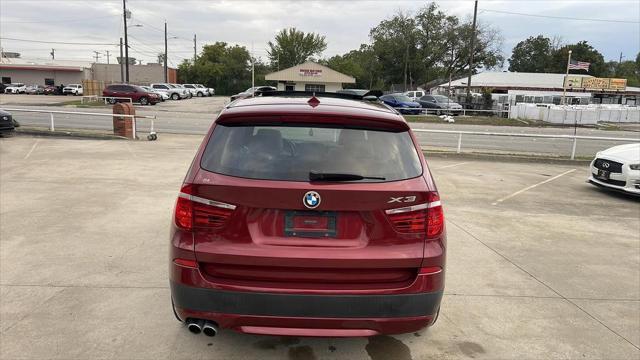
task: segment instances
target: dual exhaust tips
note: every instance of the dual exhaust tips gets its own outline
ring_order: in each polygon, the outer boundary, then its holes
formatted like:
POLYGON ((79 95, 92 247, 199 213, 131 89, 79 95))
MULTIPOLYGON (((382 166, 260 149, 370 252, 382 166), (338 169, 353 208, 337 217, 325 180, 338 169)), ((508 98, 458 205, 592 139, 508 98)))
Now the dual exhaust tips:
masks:
POLYGON ((218 325, 214 322, 208 320, 198 319, 187 319, 186 324, 189 331, 194 334, 200 334, 201 332, 210 337, 214 337, 218 332, 218 325))

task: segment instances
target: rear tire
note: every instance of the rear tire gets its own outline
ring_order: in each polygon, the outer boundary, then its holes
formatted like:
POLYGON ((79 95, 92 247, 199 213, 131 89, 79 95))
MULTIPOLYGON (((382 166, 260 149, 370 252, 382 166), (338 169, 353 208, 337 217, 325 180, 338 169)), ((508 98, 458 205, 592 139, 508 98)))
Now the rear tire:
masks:
POLYGON ((139 100, 141 105, 148 105, 149 103, 148 99, 145 97, 141 97, 143 98, 139 98, 141 99, 139 100))
POLYGON ((116 103, 116 99, 110 98, 109 100, 108 98, 108 103, 113 104, 115 104, 116 103))
POLYGON ((197 97, 203 97, 204 96, 202 92, 198 92, 197 95, 197 97))
POLYGON ((174 92, 171 96, 171 99, 174 100, 179 100, 180 98, 179 94, 175 93, 174 92))

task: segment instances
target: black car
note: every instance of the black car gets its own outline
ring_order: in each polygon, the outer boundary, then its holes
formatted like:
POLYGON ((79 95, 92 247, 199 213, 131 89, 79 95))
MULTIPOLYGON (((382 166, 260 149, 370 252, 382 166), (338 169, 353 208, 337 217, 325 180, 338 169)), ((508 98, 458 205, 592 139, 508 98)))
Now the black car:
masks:
POLYGON ((12 133, 15 129, 16 124, 12 117, 12 115, 8 112, 1 109, 0 110, 0 134, 3 135, 7 134, 12 133))

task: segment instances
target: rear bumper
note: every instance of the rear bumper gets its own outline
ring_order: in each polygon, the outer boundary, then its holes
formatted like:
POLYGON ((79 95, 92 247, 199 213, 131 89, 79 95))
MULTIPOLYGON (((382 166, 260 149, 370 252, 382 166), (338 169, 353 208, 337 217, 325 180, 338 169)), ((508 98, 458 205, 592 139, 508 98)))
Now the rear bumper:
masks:
POLYGON ((178 307, 201 312, 264 316, 300 317, 321 318, 382 318, 405 317, 418 317, 436 313, 442 297, 442 292, 382 295, 324 295, 273 293, 245 292, 228 291, 190 287, 172 282, 171 289, 174 302, 178 307))
POLYGON ((181 319, 197 318, 215 321, 220 327, 245 333, 271 335, 306 336, 339 337, 366 336, 415 332, 431 324, 435 318, 442 296, 442 291, 426 293, 383 295, 320 295, 244 292, 226 291, 214 289, 195 288, 171 282, 171 291, 176 310, 181 319))

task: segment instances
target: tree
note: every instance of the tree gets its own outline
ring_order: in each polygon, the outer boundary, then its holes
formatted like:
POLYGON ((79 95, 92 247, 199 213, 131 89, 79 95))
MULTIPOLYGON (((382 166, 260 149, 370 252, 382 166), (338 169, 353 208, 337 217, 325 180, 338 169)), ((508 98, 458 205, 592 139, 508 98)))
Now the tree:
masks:
POLYGON ((275 64, 280 69, 291 67, 305 62, 313 56, 318 56, 326 49, 327 45, 325 40, 325 36, 313 33, 305 33, 294 28, 288 28, 280 31, 275 37, 274 42, 269 41, 267 52, 271 64, 275 64))
POLYGON ((384 20, 370 31, 371 46, 381 69, 380 77, 385 84, 402 83, 409 87, 426 83, 433 80, 446 78, 450 75, 456 77, 468 72, 468 62, 470 51, 474 52, 474 71, 501 66, 503 59, 501 52, 502 38, 498 30, 487 24, 479 23, 476 30, 476 43, 474 49, 469 48, 470 39, 472 34, 472 25, 470 21, 463 21, 458 17, 446 14, 435 3, 431 3, 421 9, 414 15, 400 12, 388 19, 384 20))
POLYGON ((587 74, 598 77, 607 76, 607 67, 605 63, 603 55, 585 41, 577 42, 579 43, 566 45, 554 52, 551 58, 551 62, 546 72, 561 73, 565 73, 567 65, 568 55, 568 50, 572 51, 571 59, 576 61, 589 62, 590 66, 588 72, 581 70, 570 70, 569 73, 582 74, 587 74))
POLYGON ((343 55, 336 55, 322 62, 327 66, 337 71, 353 76, 356 80, 356 84, 353 85, 353 88, 373 89, 381 89, 385 86, 381 78, 381 67, 375 56, 371 46, 363 44, 359 50, 353 50, 343 55))
MULTIPOLYGON (((179 78, 185 82, 196 83, 201 83, 216 89, 216 93, 230 95, 246 89, 251 86, 251 57, 249 52, 245 47, 237 46, 230 46, 224 42, 217 42, 214 44, 204 46, 195 63, 190 60, 185 60, 179 65, 178 72, 179 78)), ((255 60, 256 83, 262 83, 269 68, 259 60, 255 60)))
POLYGON ((537 37, 530 37, 520 42, 513 48, 511 57, 509 59, 509 71, 522 72, 546 72, 552 61, 553 50, 552 45, 552 40, 539 34, 537 37))

